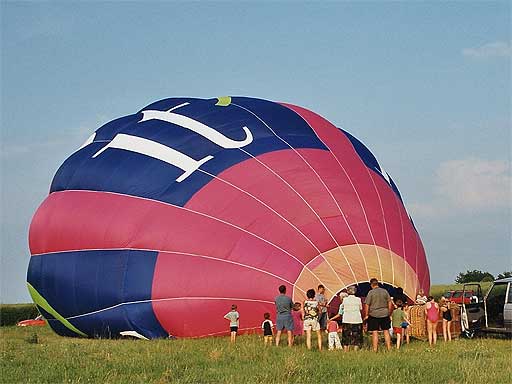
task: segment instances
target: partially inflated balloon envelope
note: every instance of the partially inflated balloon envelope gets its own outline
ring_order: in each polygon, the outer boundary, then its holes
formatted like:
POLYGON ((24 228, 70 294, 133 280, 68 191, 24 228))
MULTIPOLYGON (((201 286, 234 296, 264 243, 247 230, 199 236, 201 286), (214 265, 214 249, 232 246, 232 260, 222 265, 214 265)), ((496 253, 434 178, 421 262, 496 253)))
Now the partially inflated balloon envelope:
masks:
POLYGON ((129 330, 148 338, 165 337, 169 334, 179 337, 197 337, 229 333, 229 323, 223 317, 235 303, 238 307, 241 330, 259 329, 265 312, 275 315, 274 299, 280 285, 285 285, 295 301, 303 301, 307 290, 323 283, 330 298, 347 286, 376 277, 390 289, 400 286, 409 297, 414 297, 419 287, 428 292, 430 279, 423 246, 394 182, 360 141, 309 110, 293 105, 243 97, 223 97, 212 99, 172 98, 155 102, 137 113, 114 120, 101 127, 62 164, 54 178, 49 195, 36 212, 31 224, 29 237, 31 257, 28 273, 28 287, 33 299, 53 329, 61 335, 116 336, 129 330))

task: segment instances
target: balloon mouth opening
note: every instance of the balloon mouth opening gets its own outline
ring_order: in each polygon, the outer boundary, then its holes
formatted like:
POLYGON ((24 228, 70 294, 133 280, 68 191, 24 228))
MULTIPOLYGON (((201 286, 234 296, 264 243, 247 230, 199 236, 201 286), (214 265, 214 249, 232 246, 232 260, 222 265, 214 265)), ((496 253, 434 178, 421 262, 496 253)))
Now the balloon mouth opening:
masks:
MULTIPOLYGON (((334 296, 332 296, 328 303, 335 301, 337 297, 339 302, 339 295, 350 286, 356 287, 356 291, 355 296, 365 298, 371 289, 371 287, 368 281, 362 281, 352 284, 348 285, 345 287, 338 290, 334 296)), ((398 286, 385 282, 379 282, 379 286, 387 290, 391 297, 395 297, 396 295, 398 286)), ((408 300, 413 300, 409 296, 404 293, 408 300)))
MULTIPOLYGON (((337 291, 335 296, 331 297, 331 298, 328 302, 332 312, 338 313, 338 311, 341 301, 339 294, 347 287, 352 285, 356 287, 356 291, 355 296, 365 298, 371 289, 370 285, 368 281, 364 281, 356 283, 347 286, 337 291), (333 309, 337 309, 334 312, 333 309)), ((396 291, 397 286, 395 286, 386 282, 379 282, 379 286, 387 290, 391 297, 395 297, 396 291)), ((411 298, 406 295, 409 302, 412 302, 411 298)))
POLYGON ((350 244, 352 245, 339 246, 324 252, 318 255, 305 265, 295 282, 293 295, 294 301, 302 301, 305 297, 305 290, 312 288, 316 289, 319 284, 324 285, 326 296, 332 299, 338 296, 342 290, 354 284, 357 288, 356 296, 365 297, 370 290, 369 281, 371 277, 377 277, 382 287, 386 288, 392 297, 395 293, 397 287, 402 287, 405 295, 409 298, 415 297, 417 291, 421 286, 418 275, 409 262, 399 255, 388 249, 370 244, 350 244))

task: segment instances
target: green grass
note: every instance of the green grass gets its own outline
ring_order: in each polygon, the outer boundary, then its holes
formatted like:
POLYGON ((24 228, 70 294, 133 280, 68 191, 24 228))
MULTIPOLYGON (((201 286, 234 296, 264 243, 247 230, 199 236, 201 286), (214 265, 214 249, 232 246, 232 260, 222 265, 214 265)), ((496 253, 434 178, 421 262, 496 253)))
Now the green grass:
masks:
MULTIPOLYGON (((48 327, 0 327, 0 383, 222 383, 293 383, 316 382, 371 383, 509 383, 512 376, 512 341, 497 339, 456 340, 451 343, 440 342, 435 348, 430 348, 427 343, 415 340, 398 351, 372 353, 367 346, 362 351, 345 353, 337 351, 308 351, 302 343, 290 349, 284 346, 265 348, 259 336, 240 336, 235 345, 230 345, 227 337, 198 339, 142 341, 138 340, 103 340, 67 338, 58 336, 48 327)), ((462 285, 433 285, 430 293, 438 298, 448 289, 462 289, 462 285)), ((484 294, 491 283, 482 283, 484 294)))
POLYGON ((290 349, 284 346, 264 348, 262 339, 258 336, 240 336, 235 345, 230 345, 227 337, 197 339, 144 341, 140 340, 103 340, 67 338, 58 336, 47 327, 1 327, 1 383, 117 383, 273 383, 290 382, 294 383, 315 382, 374 383, 507 383, 512 376, 511 351, 512 344, 510 340, 493 339, 457 340, 450 343, 441 342, 434 348, 430 348, 426 342, 414 341, 397 351, 373 353, 366 348, 357 352, 344 353, 340 351, 309 351, 301 344, 290 349))

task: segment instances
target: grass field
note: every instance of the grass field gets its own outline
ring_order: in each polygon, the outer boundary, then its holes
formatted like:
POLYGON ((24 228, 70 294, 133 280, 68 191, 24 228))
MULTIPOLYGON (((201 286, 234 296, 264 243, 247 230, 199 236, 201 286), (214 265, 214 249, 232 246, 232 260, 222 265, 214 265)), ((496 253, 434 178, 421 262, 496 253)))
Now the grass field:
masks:
POLYGON ((1 327, 1 383, 8 383, 233 383, 279 383, 283 382, 302 383, 308 382, 385 383, 510 383, 512 375, 512 344, 510 340, 492 339, 456 340, 450 343, 441 342, 434 348, 429 348, 427 343, 415 340, 398 351, 372 353, 367 348, 357 352, 344 353, 340 351, 309 351, 301 344, 290 349, 284 346, 264 348, 262 339, 257 335, 239 337, 235 345, 230 345, 227 337, 180 340, 99 340, 66 338, 55 335, 48 327, 25 328, 15 327, 1 327))
MULTIPOLYGON (((499 339, 456 340, 450 343, 441 342, 433 349, 425 342, 414 340, 399 351, 372 353, 367 346, 362 351, 345 353, 338 351, 308 351, 302 343, 290 349, 284 346, 264 348, 260 335, 240 336, 235 345, 230 345, 227 337, 175 340, 102 340, 58 337, 49 327, 0 327, 1 383, 224 383, 303 383, 307 382, 380 383, 510 383, 512 375, 512 341, 499 339)), ((434 285, 429 293, 439 298, 446 290, 463 288, 453 285, 434 285)), ((484 283, 482 287, 485 293, 490 285, 484 283)))

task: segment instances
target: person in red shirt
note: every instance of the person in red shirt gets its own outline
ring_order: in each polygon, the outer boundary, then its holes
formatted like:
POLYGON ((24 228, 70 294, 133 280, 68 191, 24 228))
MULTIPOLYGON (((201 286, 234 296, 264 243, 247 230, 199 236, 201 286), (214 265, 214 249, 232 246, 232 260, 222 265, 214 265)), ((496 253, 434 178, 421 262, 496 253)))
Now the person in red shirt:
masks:
MULTIPOLYGON (((342 348, 340 340, 338 333, 339 329, 337 321, 332 319, 327 322, 328 339, 328 350, 340 349, 342 348)), ((329 315, 329 319, 330 318, 334 317, 336 315, 333 313, 329 315)))

